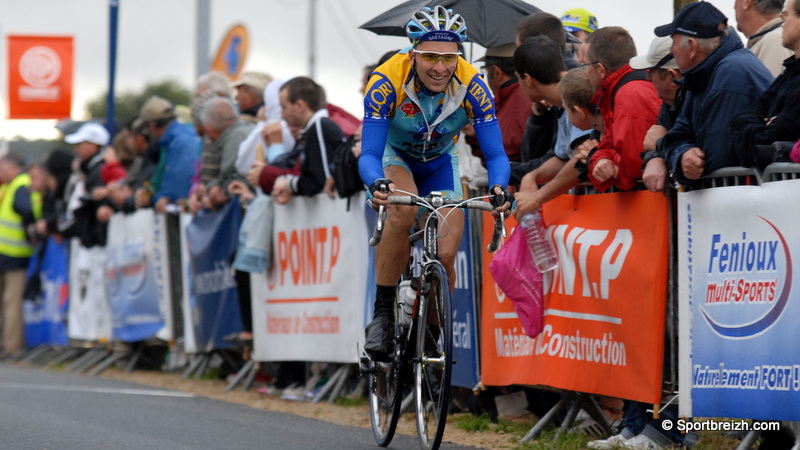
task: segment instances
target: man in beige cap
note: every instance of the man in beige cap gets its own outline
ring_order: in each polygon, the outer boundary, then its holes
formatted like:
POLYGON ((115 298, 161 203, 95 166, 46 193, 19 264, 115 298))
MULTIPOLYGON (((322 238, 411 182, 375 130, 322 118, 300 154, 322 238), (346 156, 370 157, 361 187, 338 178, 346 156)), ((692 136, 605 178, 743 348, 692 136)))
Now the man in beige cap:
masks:
POLYGON ((682 79, 682 74, 673 56, 670 52, 672 41, 671 37, 655 37, 651 43, 648 53, 631 58, 629 64, 633 70, 647 70, 647 80, 651 81, 659 98, 663 101, 656 124, 651 127, 645 136, 643 145, 645 151, 641 154, 643 162, 643 170, 642 181, 649 190, 653 192, 663 191, 666 185, 668 173, 663 154, 663 148, 660 148, 661 139, 674 124, 683 107, 684 99, 683 90, 675 81, 682 79))
POLYGON ((141 107, 140 118, 147 123, 151 141, 157 142, 161 149, 160 159, 166 158, 153 175, 151 182, 151 199, 147 199, 148 194, 139 189, 136 194, 136 204, 140 207, 153 205, 158 212, 165 212, 168 204, 175 203, 180 199, 187 197, 196 168, 197 160, 200 149, 200 142, 194 129, 190 126, 177 122, 174 105, 166 99, 154 95, 141 107))
MULTIPOLYGON (((484 73, 488 85, 494 96, 497 119, 502 132, 504 149, 510 161, 515 162, 521 161, 521 154, 522 136, 525 130, 527 118, 532 108, 532 103, 520 88, 519 81, 515 74, 513 57, 516 46, 513 42, 489 48, 484 57, 475 60, 484 63, 481 68, 484 73)), ((472 148, 474 155, 480 157, 483 163, 483 156, 474 133, 468 133, 466 129, 467 141, 472 148)))
POLYGON ((239 79, 232 83, 232 87, 236 90, 235 99, 238 104, 238 108, 242 119, 255 123, 257 122, 258 111, 264 104, 263 92, 266 87, 272 80, 271 76, 263 72, 252 71, 248 71, 242 73, 239 79))

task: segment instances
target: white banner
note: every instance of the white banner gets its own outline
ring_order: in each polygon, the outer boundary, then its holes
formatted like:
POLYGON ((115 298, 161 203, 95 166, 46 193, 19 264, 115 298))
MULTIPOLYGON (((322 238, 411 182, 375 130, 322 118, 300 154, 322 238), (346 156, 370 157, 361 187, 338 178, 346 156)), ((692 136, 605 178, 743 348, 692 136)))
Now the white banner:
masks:
POLYGON ((69 289, 70 295, 68 315, 68 336, 72 339, 95 341, 108 341, 111 336, 111 314, 106 296, 104 280, 104 272, 106 256, 105 247, 95 247, 88 249, 80 245, 79 239, 73 238, 71 244, 69 271, 69 289))
POLYGON ((192 220, 192 214, 180 214, 180 231, 181 253, 182 270, 181 274, 183 299, 182 300, 184 343, 184 352, 192 354, 198 352, 194 329, 192 314, 193 308, 191 297, 189 281, 192 277, 188 242, 187 241, 186 230, 192 220))
POLYGON ((140 341, 154 336, 167 341, 173 338, 170 283, 167 250, 166 217, 147 208, 128 215, 120 213, 114 214, 109 222, 105 279, 110 308, 112 313, 113 333, 115 338, 128 342, 140 341))
POLYGON ((680 415, 691 417, 729 417, 765 420, 800 420, 800 351, 795 344, 800 338, 800 311, 794 303, 799 301, 792 261, 800 259, 800 240, 797 232, 800 221, 800 180, 766 183, 762 186, 743 186, 716 188, 680 194, 678 205, 678 248, 680 323, 680 415))
POLYGON ((263 361, 283 361, 287 360, 353 363, 358 361, 357 343, 363 344, 364 335, 363 324, 368 257, 368 234, 364 216, 363 194, 352 196, 348 212, 346 198, 333 200, 322 193, 312 198, 295 196, 287 205, 275 205, 275 224, 273 238, 273 263, 267 274, 252 274, 254 358, 263 361))

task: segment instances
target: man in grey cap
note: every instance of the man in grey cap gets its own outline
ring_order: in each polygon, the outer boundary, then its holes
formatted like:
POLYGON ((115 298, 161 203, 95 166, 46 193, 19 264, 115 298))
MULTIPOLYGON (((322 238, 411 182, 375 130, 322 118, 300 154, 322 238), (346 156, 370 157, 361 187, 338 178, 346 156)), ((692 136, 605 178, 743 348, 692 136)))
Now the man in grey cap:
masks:
POLYGON ((726 17, 716 8, 708 2, 689 3, 676 16, 672 22, 656 28, 655 34, 662 37, 671 36, 673 41, 671 51, 685 79, 684 86, 686 90, 685 105, 675 124, 664 137, 665 160, 674 179, 681 184, 690 185, 702 176, 721 168, 741 165, 733 147, 733 133, 731 122, 734 116, 745 109, 764 92, 773 79, 771 74, 752 52, 744 48, 738 35, 729 28, 726 17))
POLYGON ((151 141, 157 142, 161 149, 160 158, 165 162, 158 167, 151 180, 150 193, 139 189, 136 193, 136 206, 153 205, 158 212, 165 212, 167 204, 176 203, 179 199, 187 197, 196 169, 197 159, 200 147, 200 142, 193 127, 177 122, 174 105, 166 99, 154 95, 141 107, 140 118, 147 123, 151 141))
POLYGON ((655 37, 652 42, 647 54, 631 58, 629 64, 633 70, 647 70, 647 80, 652 83, 659 98, 663 101, 656 124, 647 131, 643 145, 645 150, 641 154, 643 162, 643 169, 642 181, 651 192, 663 191, 666 185, 668 173, 661 145, 662 138, 673 125, 681 111, 684 102, 683 90, 675 81, 682 79, 682 74, 670 51, 673 40, 669 37, 655 37))

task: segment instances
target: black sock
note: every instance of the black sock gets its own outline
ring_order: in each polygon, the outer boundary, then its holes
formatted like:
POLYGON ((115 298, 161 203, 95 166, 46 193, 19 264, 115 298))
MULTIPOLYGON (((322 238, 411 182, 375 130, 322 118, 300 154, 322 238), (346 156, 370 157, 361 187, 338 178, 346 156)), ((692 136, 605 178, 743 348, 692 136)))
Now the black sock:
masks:
POLYGON ((386 316, 392 319, 394 314, 393 311, 396 294, 396 286, 385 286, 377 285, 375 302, 374 305, 374 318, 381 316, 386 316))

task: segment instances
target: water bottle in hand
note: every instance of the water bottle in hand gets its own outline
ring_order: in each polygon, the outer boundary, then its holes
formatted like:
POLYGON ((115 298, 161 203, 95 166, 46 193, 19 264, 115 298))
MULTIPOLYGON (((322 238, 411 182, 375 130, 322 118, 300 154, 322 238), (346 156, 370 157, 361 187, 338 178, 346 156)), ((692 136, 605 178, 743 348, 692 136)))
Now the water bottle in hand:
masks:
POLYGON ((541 209, 522 216, 520 223, 537 269, 541 274, 555 269, 558 265, 558 261, 555 249, 552 242, 545 237, 546 230, 541 213, 541 209))

